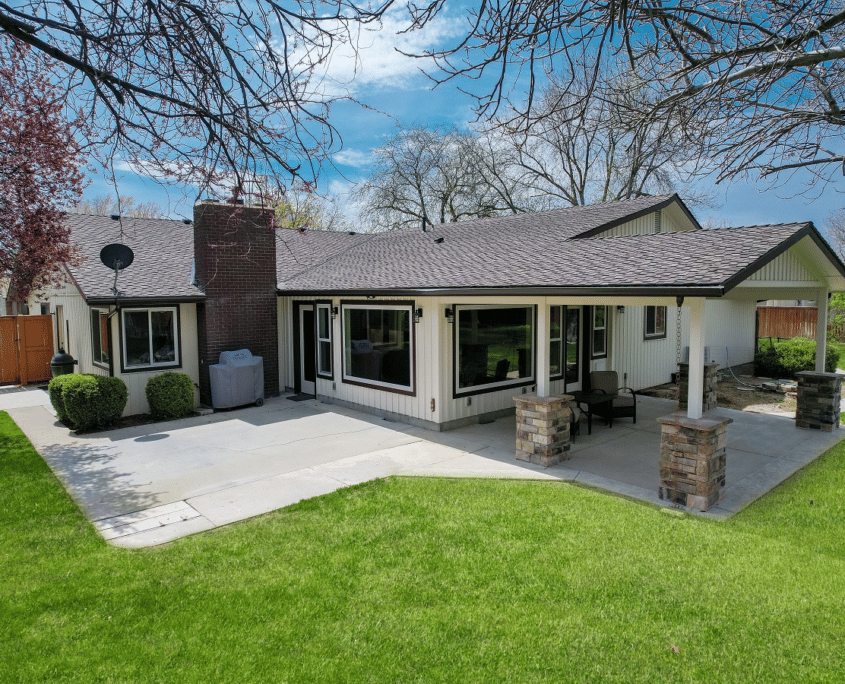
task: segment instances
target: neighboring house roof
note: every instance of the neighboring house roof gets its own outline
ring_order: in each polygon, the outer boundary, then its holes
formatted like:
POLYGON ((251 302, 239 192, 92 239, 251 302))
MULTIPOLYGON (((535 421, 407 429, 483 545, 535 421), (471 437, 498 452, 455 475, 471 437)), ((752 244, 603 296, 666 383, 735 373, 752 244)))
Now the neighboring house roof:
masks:
POLYGON ((108 217, 69 213, 66 218, 73 242, 81 249, 83 259, 81 265, 69 268, 72 277, 89 304, 113 302, 114 272, 102 264, 99 251, 108 244, 119 242, 128 245, 134 252, 133 264, 119 273, 117 284, 123 302, 167 300, 172 301, 198 301, 204 298, 202 291, 191 283, 193 264, 193 226, 169 219, 143 219, 122 217, 119 221, 108 217))

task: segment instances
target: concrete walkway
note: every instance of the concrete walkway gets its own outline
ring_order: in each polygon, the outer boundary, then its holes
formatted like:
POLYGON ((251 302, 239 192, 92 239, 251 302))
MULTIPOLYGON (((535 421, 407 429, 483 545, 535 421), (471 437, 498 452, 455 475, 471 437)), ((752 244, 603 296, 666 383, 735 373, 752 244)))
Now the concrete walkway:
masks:
MULTIPOLYGON (((592 436, 577 436, 569 461, 547 469, 514 460, 515 419, 511 417, 441 433, 378 419, 366 414, 312 400, 293 402, 284 397, 269 399, 266 405, 79 437, 57 421, 46 392, 39 390, 11 391, 0 391, 0 409, 8 411, 101 533, 114 544, 127 547, 149 546, 265 513, 343 487, 394 474, 460 477, 500 477, 574 481, 667 507, 658 497, 659 427, 655 419, 675 410, 671 401, 642 397, 636 426, 626 419, 610 428, 594 423, 592 436)), ((721 502, 704 516, 726 518, 817 457, 845 434, 798 430, 790 419, 719 409, 718 413, 735 419, 729 430, 727 485, 721 502)))

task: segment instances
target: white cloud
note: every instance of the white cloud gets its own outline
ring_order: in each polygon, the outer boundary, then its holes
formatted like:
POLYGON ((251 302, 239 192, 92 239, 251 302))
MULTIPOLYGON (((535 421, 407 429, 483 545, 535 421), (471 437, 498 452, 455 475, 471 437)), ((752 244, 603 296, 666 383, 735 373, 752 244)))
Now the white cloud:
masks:
POLYGON ((368 164, 372 161, 372 153, 369 151, 365 152, 356 150, 349 149, 347 150, 342 150, 333 156, 333 160, 337 163, 354 167, 362 167, 368 164))
MULTIPOLYGON (((408 24, 405 7, 398 7, 386 15, 381 23, 353 28, 350 40, 336 45, 331 54, 314 72, 309 90, 312 94, 327 97, 356 96, 362 89, 385 87, 407 89, 419 87, 422 82, 428 88, 429 82, 420 70, 427 61, 404 56, 396 50, 412 54, 421 54, 428 50, 435 50, 446 40, 458 35, 458 22, 445 14, 435 17, 424 29, 406 33, 400 33, 408 24)), ((294 63, 305 57, 304 53, 290 55, 294 63)))

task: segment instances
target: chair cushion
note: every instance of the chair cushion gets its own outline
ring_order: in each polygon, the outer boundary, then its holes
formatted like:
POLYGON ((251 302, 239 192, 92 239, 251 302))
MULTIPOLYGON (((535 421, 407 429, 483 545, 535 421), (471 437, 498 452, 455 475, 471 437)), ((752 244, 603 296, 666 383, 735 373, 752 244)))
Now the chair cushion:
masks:
POLYGON ((627 395, 618 395, 614 398, 612 403, 614 407, 631 407, 635 405, 635 400, 633 396, 627 395))

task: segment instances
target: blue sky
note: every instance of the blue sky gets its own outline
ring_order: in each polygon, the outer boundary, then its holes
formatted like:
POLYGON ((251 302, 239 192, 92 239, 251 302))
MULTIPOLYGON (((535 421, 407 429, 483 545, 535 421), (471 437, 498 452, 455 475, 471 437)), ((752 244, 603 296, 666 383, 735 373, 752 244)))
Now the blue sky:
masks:
MULTIPOLYGON (((472 99, 458 90, 457 83, 442 85, 433 89, 431 81, 420 72, 422 62, 399 55, 393 48, 397 44, 406 51, 414 52, 438 45, 457 35, 461 20, 445 15, 436 18, 424 32, 401 36, 395 35, 401 25, 394 15, 388 15, 382 30, 361 33, 359 60, 355 60, 351 52, 336 54, 321 77, 322 87, 334 92, 343 92, 373 108, 366 109, 349 101, 333 106, 331 121, 343 139, 344 149, 333 157, 334 168, 326 165, 319 179, 318 190, 342 196, 351 184, 367 174, 371 150, 396 134, 398 122, 407 127, 418 125, 465 126, 474 120, 472 99)), ((703 188, 715 188, 719 207, 694 209, 700 220, 717 224, 742 225, 812 220, 822 229, 830 212, 845 205, 845 179, 804 195, 799 194, 803 187, 799 176, 778 189, 765 182, 733 181, 717 186, 707 179, 700 182, 703 188)), ((134 197, 136 202, 155 201, 176 216, 191 216, 195 190, 162 186, 125 168, 118 181, 121 195, 134 197)), ((100 176, 93 176, 86 198, 112 192, 111 186, 100 176)))

